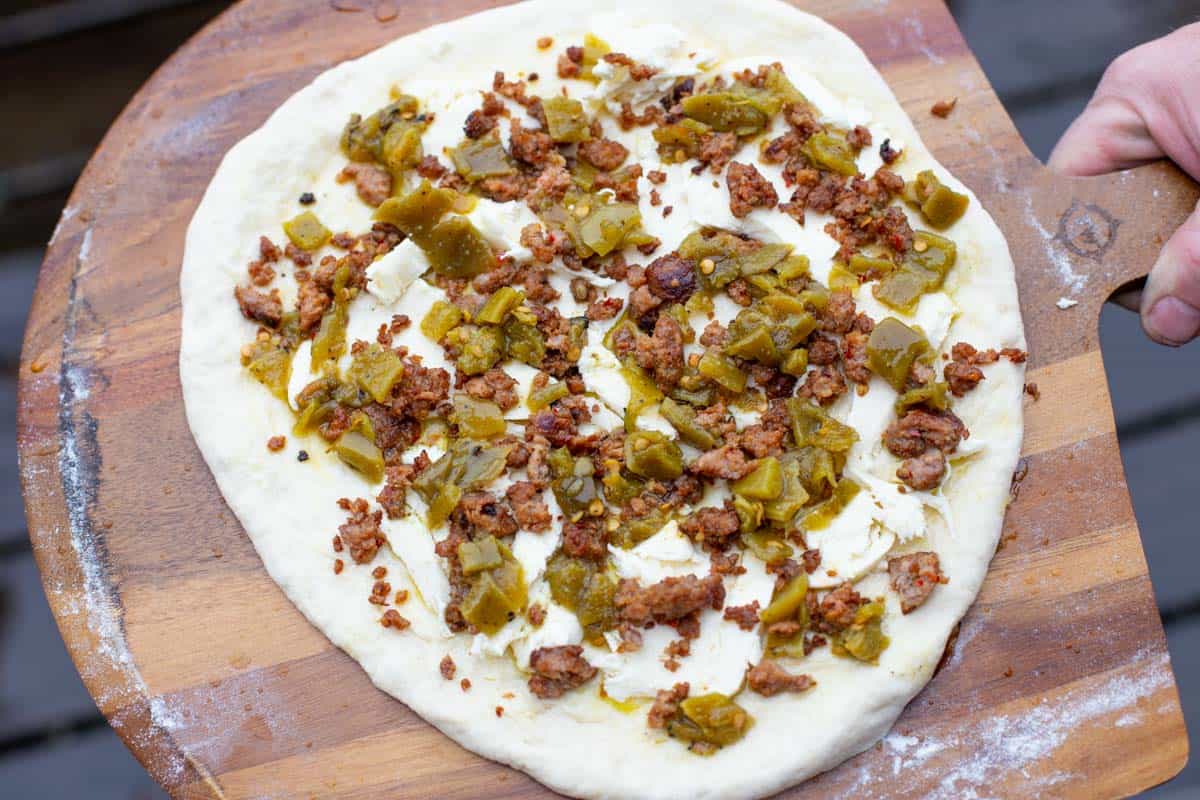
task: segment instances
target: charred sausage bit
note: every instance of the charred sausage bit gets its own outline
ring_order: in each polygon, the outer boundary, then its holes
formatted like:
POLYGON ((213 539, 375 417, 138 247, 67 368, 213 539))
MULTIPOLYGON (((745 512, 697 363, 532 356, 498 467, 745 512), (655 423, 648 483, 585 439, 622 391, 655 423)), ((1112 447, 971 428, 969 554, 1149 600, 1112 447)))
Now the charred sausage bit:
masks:
POLYGON ((386 170, 374 164, 356 162, 347 165, 340 171, 336 178, 337 182, 344 183, 350 180, 354 180, 357 194, 365 203, 376 208, 391 196, 393 181, 391 174, 386 170))
POLYGON ((900 458, 914 458, 932 447, 946 453, 953 453, 961 440, 967 438, 968 432, 961 420, 950 411, 936 412, 914 407, 887 428, 883 435, 883 442, 888 451, 900 458))
POLYGON ((247 270, 251 283, 255 286, 260 287, 264 287, 270 284, 275 277, 276 273, 269 263, 261 259, 257 259, 249 263, 247 270))
POLYGON ((801 559, 805 573, 811 575, 821 565, 821 554, 819 549, 806 549, 802 554, 801 559))
POLYGON ((739 562, 739 556, 736 550, 728 553, 722 553, 714 550, 709 553, 710 561, 710 574, 717 575, 730 575, 734 576, 738 575, 745 574, 746 570, 739 562))
POLYGON ((1029 395, 1035 402, 1040 400, 1040 390, 1037 383, 1033 382, 1029 382, 1025 384, 1024 389, 1025 393, 1029 395))
POLYGON ((586 310, 585 315, 590 321, 602 321, 611 319, 617 316, 620 312, 625 302, 619 297, 602 297, 593 301, 586 310))
POLYGON ((312 262, 312 256, 308 253, 289 241, 285 247, 284 252, 285 256, 291 260, 299 268, 308 267, 312 262))
POLYGON ((736 135, 732 132, 716 133, 711 132, 703 134, 697 159, 700 163, 700 169, 707 165, 712 174, 719 174, 728 164, 740 147, 740 143, 736 135))
POLYGON ((958 101, 957 97, 940 100, 934 103, 930 109, 931 114, 940 118, 947 118, 954 109, 958 101))
POLYGON ((570 46, 559 57, 557 61, 557 73, 559 78, 565 79, 576 78, 580 74, 583 57, 583 48, 578 46, 570 46))
POLYGON ((607 63, 624 66, 628 69, 630 77, 635 81, 642 81, 654 76, 660 71, 658 69, 636 62, 626 54, 618 52, 611 52, 601 57, 607 63))
POLYGON ((683 374, 684 366, 683 343, 683 334, 679 324, 675 319, 667 315, 662 315, 657 318, 652 336, 639 335, 637 340, 636 355, 638 364, 652 375, 657 385, 664 390, 670 390, 676 386, 683 374))
POLYGON ((267 449, 273 452, 277 452, 283 449, 286 445, 286 436, 277 435, 269 438, 267 442, 267 449))
POLYGON ((759 624, 758 612, 760 607, 758 601, 755 600, 748 604, 740 606, 729 606, 724 609, 723 618, 736 623, 741 630, 752 631, 759 624))
POLYGON ((929 551, 923 551, 888 559, 888 572, 892 587, 900 597, 902 614, 907 614, 922 605, 939 583, 946 583, 947 579, 941 571, 939 559, 936 553, 929 551))
POLYGON ((601 561, 607 557, 607 535, 603 521, 597 518, 585 516, 576 522, 569 521, 564 524, 562 532, 562 549, 565 554, 572 557, 601 561))
POLYGON ((519 481, 509 486, 506 492, 506 498, 520 527, 527 530, 538 532, 549 530, 552 518, 547 505, 542 498, 542 488, 531 481, 519 481))
POLYGON ((742 307, 749 307, 753 302, 753 296, 750 290, 749 285, 744 279, 739 277, 730 282, 725 289, 727 294, 733 302, 742 307))
POLYGON ((547 234, 540 224, 532 223, 522 228, 519 241, 522 246, 529 248, 537 262, 544 264, 550 264, 559 252, 559 248, 552 234, 547 234))
POLYGON ((444 176, 448 170, 434 155, 425 155, 415 168, 418 176, 431 180, 436 180, 444 176))
POLYGON ((283 312, 282 303, 278 289, 273 289, 268 295, 249 287, 236 286, 234 290, 235 297, 243 316, 252 321, 258 322, 272 328, 277 327, 282 317, 283 312))
POLYGON ((387 609, 381 617, 381 625, 386 628, 390 628, 397 631, 402 631, 410 627, 411 622, 394 609, 387 609))
POLYGON ((818 333, 810 339, 808 347, 808 363, 817 366, 827 366, 836 364, 841 356, 838 344, 834 339, 818 333))
POLYGON ((544 623, 547 614, 545 607, 537 603, 533 603, 528 608, 526 614, 526 618, 533 627, 538 628, 544 623))
POLYGON ((553 44, 553 38, 549 36, 542 36, 537 39, 536 45, 539 49, 544 50, 550 48, 553 44))
POLYGON ((387 605, 391 590, 391 584, 385 581, 377 580, 372 585, 371 593, 367 601, 375 605, 387 605))
POLYGON ((851 147, 857 149, 861 149, 871 145, 872 141, 872 137, 869 130, 865 126, 858 125, 849 131, 846 138, 851 147))
POLYGON ((900 157, 901 151, 893 149, 891 146, 890 139, 885 139, 880 146, 879 151, 880 157, 884 164, 891 165, 900 157))
POLYGON ((511 123, 510 142, 511 155, 518 160, 534 166, 545 164, 554 157, 561 159, 556 150, 553 141, 546 132, 536 129, 527 129, 522 126, 519 120, 513 119, 511 123))
POLYGON ((334 560, 333 567, 334 575, 341 574, 344 568, 344 561, 339 558, 334 560))
POLYGON ((710 479, 722 478, 728 480, 738 480, 753 471, 754 465, 748 462, 742 450, 738 446, 730 444, 705 452, 687 467, 688 472, 710 479))
POLYGON ((753 165, 736 162, 731 162, 726 177, 726 181, 730 196, 730 211, 736 218, 743 218, 757 207, 773 208, 778 202, 778 196, 772 184, 753 165))
POLYGON ((957 397, 961 397, 974 388, 985 377, 983 371, 978 367, 966 362, 954 360, 945 365, 943 372, 944 377, 948 384, 951 392, 957 397))
POLYGON ((765 697, 771 697, 784 692, 802 692, 814 686, 815 682, 809 674, 792 675, 773 661, 765 659, 758 664, 748 670, 746 674, 747 684, 750 690, 765 697))
POLYGON ((666 727, 667 723, 679 713, 679 704, 688 697, 690 690, 690 685, 686 682, 675 683, 671 689, 658 690, 655 700, 648 713, 647 722, 648 727, 652 729, 662 729, 666 727))
POLYGON ((577 150, 579 157, 601 171, 610 172, 618 168, 625 161, 629 154, 629 150, 619 142, 604 138, 593 138, 580 143, 577 150))
POLYGON ((659 185, 664 184, 667 179, 667 173, 659 170, 651 170, 646 173, 647 178, 652 184, 659 185))
POLYGON ((441 675, 445 680, 449 681, 454 678, 456 671, 456 664, 451 656, 447 653, 441 661, 439 665, 439 671, 441 675))
POLYGON ((368 501, 362 498, 358 498, 352 501, 347 498, 340 498, 337 505, 349 514, 347 521, 338 527, 339 534, 351 557, 357 564, 366 564, 373 560, 378 550, 387 540, 380 527, 382 519, 382 511, 371 512, 368 501))
POLYGON ((655 260, 647 266, 644 273, 648 289, 656 297, 668 303, 685 303, 696 290, 695 264, 692 260, 684 258, 673 252, 655 260))
POLYGON ((471 681, 467 678, 463 678, 460 682, 460 687, 463 692, 466 692, 470 690, 472 685, 471 681))
POLYGON ((843 372, 846 378, 861 386, 865 386, 869 384, 872 374, 867 364, 867 353, 866 348, 869 338, 868 334, 854 330, 846 334, 843 341, 844 352, 843 357, 843 372))
POLYGON ((487 113, 481 108, 470 112, 464 123, 464 133, 467 138, 477 140, 498 126, 498 121, 497 117, 487 113))
POLYGON ((727 343, 728 335, 728 331, 719 321, 714 319, 708 323, 701 335, 699 342, 703 347, 722 347, 727 343))
POLYGON ((597 670, 584 659, 582 648, 576 644, 563 646, 538 648, 531 653, 529 667, 535 673, 529 680, 529 688, 534 695, 542 699, 553 699, 561 696, 570 690, 579 687, 595 676, 597 670))
POLYGON ((731 501, 726 500, 722 508, 708 507, 699 509, 685 519, 679 526, 680 531, 694 541, 717 550, 725 550, 733 538, 740 532, 740 521, 731 501))
POLYGON ((823 632, 835 632, 844 629, 852 624, 858 607, 865 602, 864 598, 854 589, 853 584, 848 581, 841 584, 822 598, 819 603, 819 610, 823 632))
POLYGON ((302 205, 311 205, 316 202, 316 198, 312 192, 305 192, 300 195, 298 202, 302 205))
POLYGON ((756 424, 743 429, 738 435, 738 445, 754 458, 764 458, 769 456, 782 454, 784 448, 787 430, 779 428, 769 428, 761 424, 756 424))
POLYGON ((470 529, 483 535, 491 535, 498 538, 512 535, 516 533, 518 525, 510 508, 506 505, 499 502, 489 491, 473 491, 464 495, 453 513, 455 517, 461 516, 463 521, 470 529))
POLYGON ((725 599, 725 589, 720 575, 710 575, 699 579, 693 574, 680 577, 669 577, 644 588, 637 579, 621 579, 614 599, 621 620, 643 627, 652 622, 661 623, 678 620, 704 608, 721 609, 725 599))
POLYGON ((823 406, 828 406, 847 391, 847 386, 842 375, 836 368, 828 366, 820 366, 808 372, 798 392, 800 396, 813 399, 823 406))
POLYGON ((904 460, 896 473, 899 479, 914 490, 922 491, 936 488, 944 476, 946 469, 946 459, 943 451, 931 447, 919 456, 904 460))
POLYGON ((467 394, 478 399, 492 401, 498 405, 502 411, 508 411, 516 407, 519 402, 519 396, 515 390, 518 385, 516 380, 498 368, 492 368, 482 375, 467 379, 462 388, 467 394))

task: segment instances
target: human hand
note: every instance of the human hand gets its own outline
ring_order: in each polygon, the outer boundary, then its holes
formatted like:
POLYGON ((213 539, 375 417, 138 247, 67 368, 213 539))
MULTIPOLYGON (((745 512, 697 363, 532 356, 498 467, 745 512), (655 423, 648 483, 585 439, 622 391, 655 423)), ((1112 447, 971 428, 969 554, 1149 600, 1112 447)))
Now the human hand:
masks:
MULTIPOLYGON (((1110 64, 1087 107, 1062 136, 1049 158, 1049 167, 1064 174, 1085 176, 1132 168, 1167 156, 1194 179, 1200 180, 1200 22, 1124 53, 1110 64)), ((1180 346, 1200 335, 1200 204, 1185 223, 1165 242, 1138 302, 1144 331, 1150 338, 1165 345, 1180 346)))

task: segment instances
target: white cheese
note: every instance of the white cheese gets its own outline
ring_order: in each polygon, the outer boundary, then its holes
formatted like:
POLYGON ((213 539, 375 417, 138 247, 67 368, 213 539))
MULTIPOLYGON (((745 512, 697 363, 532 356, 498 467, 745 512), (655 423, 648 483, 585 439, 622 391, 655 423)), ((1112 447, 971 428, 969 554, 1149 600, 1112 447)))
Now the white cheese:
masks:
POLYGON ((529 224, 540 224, 539 220, 525 204, 520 202, 500 203, 481 197, 467 216, 474 226, 493 248, 519 262, 532 260, 532 252, 520 243, 521 230, 529 224))
POLYGON ((606 694, 619 702, 634 697, 653 697, 657 691, 682 681, 690 683, 692 695, 716 692, 733 695, 741 685, 746 668, 761 659, 762 647, 757 631, 741 631, 735 624, 723 621, 721 612, 707 610, 701 613, 701 636, 691 642, 691 654, 680 659, 678 671, 671 672, 663 665, 663 652, 668 644, 679 636, 671 626, 661 625, 643 632, 643 647, 634 653, 620 655, 617 659, 605 659, 596 665, 604 672, 603 687, 606 694))
POLYGON ((858 310, 878 321, 886 317, 894 317, 907 325, 920 327, 934 350, 940 350, 945 341, 952 323, 959 313, 959 308, 945 292, 936 292, 923 295, 912 315, 905 314, 882 304, 875 297, 871 289, 874 284, 864 284, 855 292, 855 299, 858 310))
POLYGON ((621 364, 614 354, 604 346, 598 333, 592 334, 589 330, 589 340, 582 350, 578 365, 582 377, 589 391, 593 392, 613 413, 623 417, 631 396, 631 389, 622 372, 621 364))
POLYGON ((511 360, 502 364, 502 370, 517 382, 516 390, 519 400, 518 405, 505 413, 506 418, 515 418, 519 419, 526 418, 530 413, 527 402, 532 389, 533 380, 539 372, 539 370, 524 363, 515 360, 511 360))
MULTIPOLYGON (((423 517, 414 510, 405 517, 396 520, 385 516, 381 524, 391 550, 403 563, 418 592, 418 600, 431 610, 440 622, 443 618, 443 613, 450 599, 450 585, 442 566, 442 561, 434 551, 435 535, 444 534, 444 530, 431 534, 424 524, 423 517)), ((444 630, 444 635, 450 635, 448 630, 444 630)))
POLYGON ((855 392, 851 392, 850 408, 844 423, 855 429, 859 437, 849 451, 849 461, 865 469, 871 463, 875 453, 880 446, 882 434, 894 418, 894 404, 898 396, 895 390, 883 379, 877 376, 871 376, 866 395, 860 395, 855 392))
MULTIPOLYGON (((521 564, 526 583, 531 584, 543 575, 547 560, 557 548, 561 537, 561 524, 552 524, 550 530, 538 533, 522 529, 515 535, 512 547, 513 556, 521 564)), ((543 492, 543 498, 549 507, 553 504, 552 515, 557 517, 557 504, 551 492, 543 492)))
POLYGON ((848 580, 855 580, 865 574, 886 555, 896 540, 896 534, 877 525, 874 517, 878 510, 869 491, 860 491, 824 529, 805 532, 805 540, 809 547, 819 549, 821 553, 821 566, 809 576, 810 585, 816 588, 829 588, 848 580))
POLYGON ((321 377, 320 372, 314 372, 311 367, 311 340, 305 340, 299 346, 292 359, 292 367, 289 377, 287 394, 289 405, 295 410, 300 410, 295 400, 296 396, 311 382, 321 377))
POLYGON ((540 627, 535 628, 528 626, 523 636, 513 641, 512 646, 513 655, 519 667, 527 669, 531 653, 538 648, 577 644, 582 641, 583 631, 574 613, 544 598, 541 602, 546 611, 545 619, 540 627))
POLYGON ((394 306, 412 282, 429 269, 430 263, 423 249, 409 239, 407 239, 367 267, 366 274, 368 281, 367 290, 386 306, 394 306))
POLYGON ((652 536, 628 550, 611 545, 609 549, 615 569, 620 577, 640 579, 644 584, 656 583, 664 578, 706 573, 708 566, 706 559, 696 552, 690 540, 680 532, 676 521, 672 520, 652 536))
POLYGON ((616 47, 637 63, 658 71, 647 79, 636 81, 631 78, 628 67, 603 61, 594 66, 593 71, 600 81, 589 99, 597 105, 605 105, 614 115, 620 112, 622 103, 628 103, 637 108, 656 100, 670 90, 678 80, 698 74, 713 58, 707 51, 698 50, 681 30, 670 24, 635 24, 627 17, 613 15, 611 19, 597 21, 593 27, 597 34, 606 41, 619 43, 616 47))

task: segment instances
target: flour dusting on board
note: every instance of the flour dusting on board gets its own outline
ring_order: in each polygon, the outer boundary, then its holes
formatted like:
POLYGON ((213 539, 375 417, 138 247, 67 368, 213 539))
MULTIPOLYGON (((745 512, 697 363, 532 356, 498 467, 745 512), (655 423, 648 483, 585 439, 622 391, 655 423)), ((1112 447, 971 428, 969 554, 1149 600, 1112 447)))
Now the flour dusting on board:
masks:
MULTIPOLYGON (((1172 684, 1168 655, 1143 650, 1119 673, 1095 685, 1080 686, 1057 698, 1045 698, 1030 710, 1016 714, 991 717, 973 723, 957 719, 941 726, 945 733, 914 737, 894 730, 882 740, 884 753, 890 758, 890 769, 873 773, 864 768, 858 772, 852 786, 842 793, 843 797, 867 798, 888 796, 898 778, 919 785, 935 786, 925 797, 929 800, 975 799, 993 796, 998 783, 1009 791, 1020 789, 1036 792, 1067 781, 1080 780, 1080 776, 1058 770, 1044 771, 1043 762, 1057 751, 1075 731, 1110 715, 1125 711, 1114 723, 1118 727, 1128 727, 1142 723, 1148 711, 1139 710, 1138 703, 1172 684)), ((1156 713, 1173 713, 1177 707, 1170 703, 1161 706, 1156 713)))
POLYGON ((1046 255, 1052 261, 1063 284, 1072 292, 1081 291, 1088 281, 1088 276, 1075 271, 1069 257, 1056 246, 1055 237, 1039 220, 1033 206, 1032 196, 1027 189, 1024 196, 1025 215, 1027 220, 1036 231, 1044 242, 1046 255))

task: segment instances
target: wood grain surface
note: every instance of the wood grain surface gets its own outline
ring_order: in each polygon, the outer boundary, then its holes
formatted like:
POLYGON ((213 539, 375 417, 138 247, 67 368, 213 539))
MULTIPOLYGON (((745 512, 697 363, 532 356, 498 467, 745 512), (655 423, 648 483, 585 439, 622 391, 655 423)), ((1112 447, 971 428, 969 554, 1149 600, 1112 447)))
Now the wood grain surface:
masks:
MULTIPOLYGON (((179 272, 186 226, 223 153, 318 72, 403 34, 497 3, 352 0, 244 0, 197 35, 154 75, 113 126, 80 180, 47 253, 25 336, 17 431, 29 527, 48 597, 72 656, 97 704, 144 766, 176 797, 492 798, 552 796, 529 777, 468 753, 372 686, 359 667, 312 628, 274 585, 208 473, 186 425, 178 380, 179 272)), ((1170 663, 1126 487, 1098 342, 1098 310, 1112 291, 1146 273, 1163 239, 1196 205, 1197 188, 1170 165, 1158 164, 1096 179, 1067 179, 1051 174, 1030 155, 939 0, 807 0, 797 5, 820 14, 855 39, 881 70, 936 157, 976 192, 1002 227, 1014 255, 1030 347, 1029 380, 1040 388, 1040 400, 1027 399, 1023 478, 988 579, 935 677, 880 745, 788 793, 787 797, 1125 796, 1173 776, 1186 762, 1188 745, 1170 663), (947 121, 930 116, 929 105, 948 96, 960 101, 947 121), (1074 309, 1057 309, 1060 296, 1080 301, 1074 309)))

